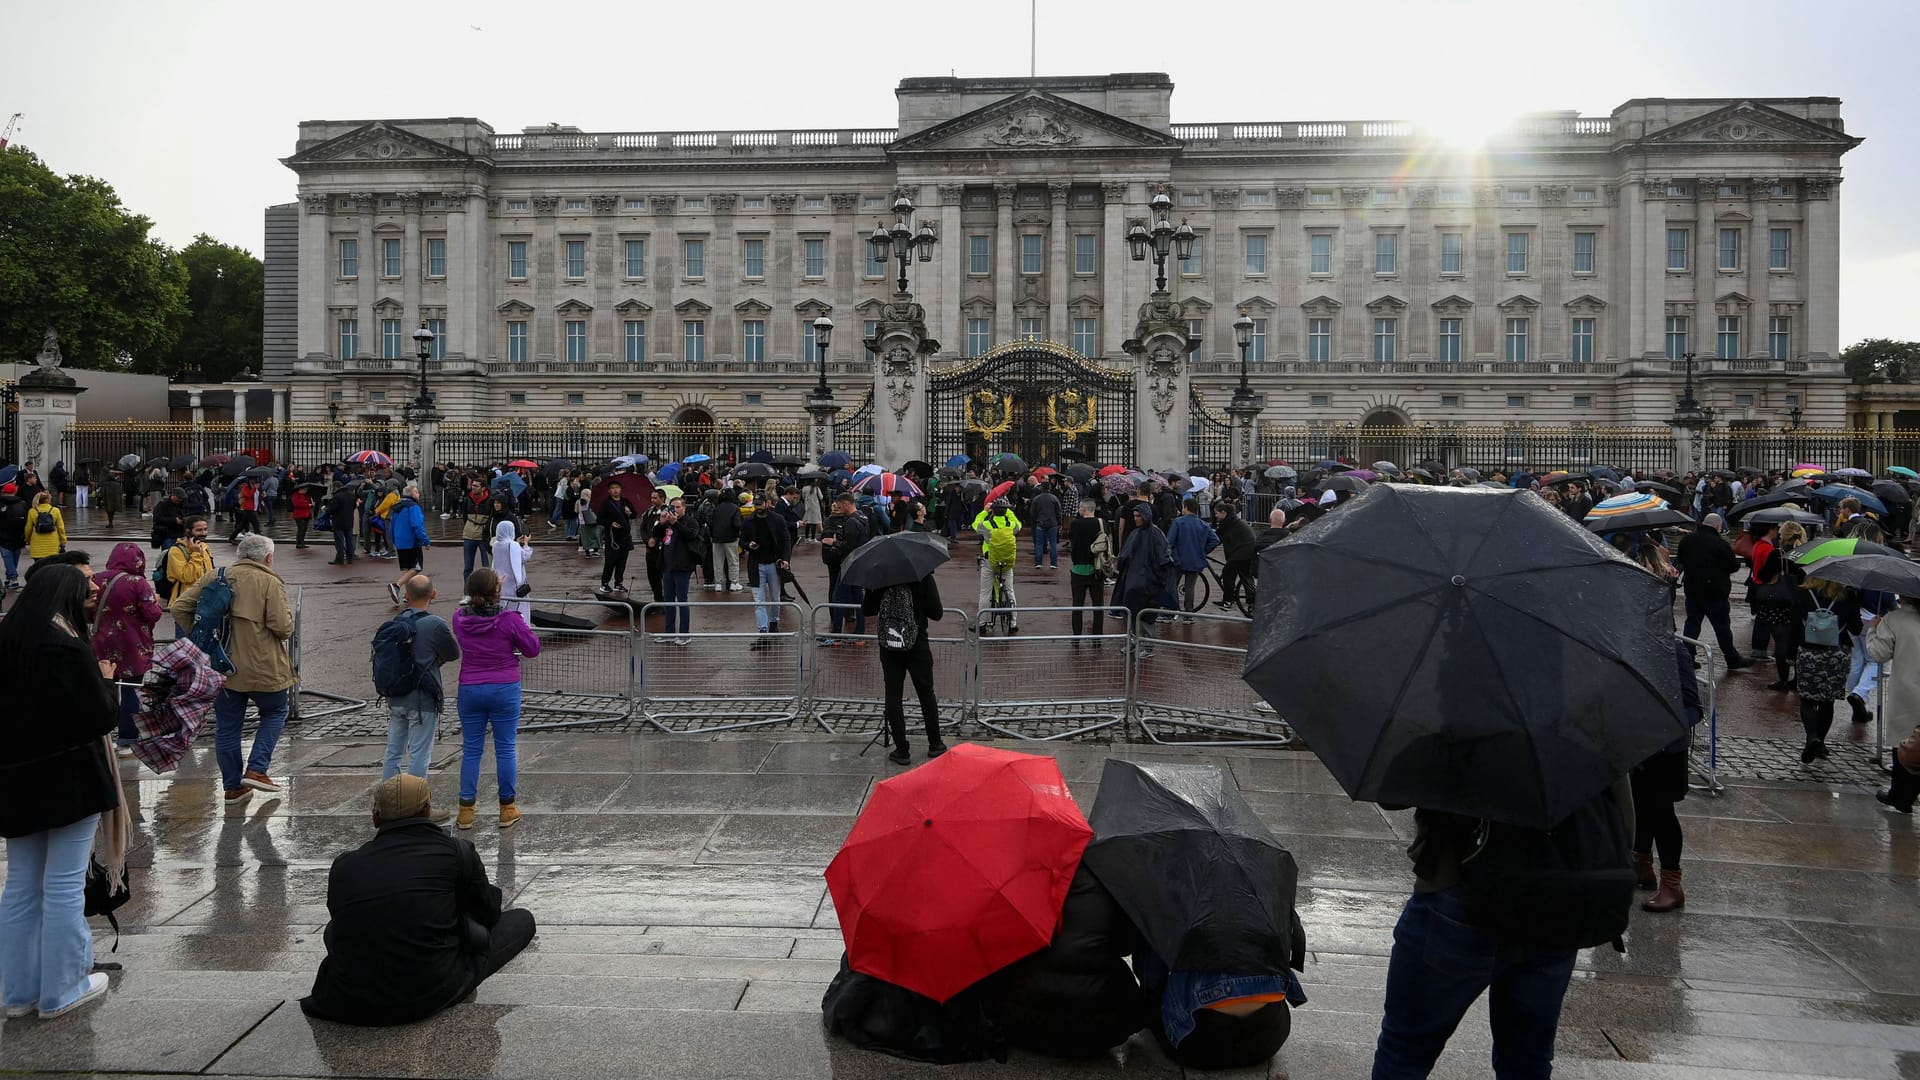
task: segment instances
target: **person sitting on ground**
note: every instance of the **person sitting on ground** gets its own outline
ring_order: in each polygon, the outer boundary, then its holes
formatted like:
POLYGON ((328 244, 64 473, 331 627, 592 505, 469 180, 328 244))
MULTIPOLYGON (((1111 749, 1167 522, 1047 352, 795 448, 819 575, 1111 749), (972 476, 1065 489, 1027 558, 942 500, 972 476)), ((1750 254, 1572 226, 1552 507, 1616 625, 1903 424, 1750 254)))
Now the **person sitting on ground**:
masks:
POLYGON ((988 1010, 1011 1045, 1055 1057, 1078 1058, 1095 1056, 1122 1043, 1148 1024, 1147 1001, 1125 957, 1141 950, 1139 931, 1089 868, 1083 863, 1070 884, 1051 944, 988 978, 988 1010))
POLYGON ((373 791, 374 838, 336 858, 329 873, 327 903, 330 920, 323 934, 326 948, 311 994, 299 1002, 309 1017, 362 1026, 393 1026, 421 1021, 460 1001, 525 948, 535 935, 535 918, 525 909, 504 910, 501 890, 489 882, 483 863, 473 845, 433 825, 427 780, 407 773, 383 780, 373 791))

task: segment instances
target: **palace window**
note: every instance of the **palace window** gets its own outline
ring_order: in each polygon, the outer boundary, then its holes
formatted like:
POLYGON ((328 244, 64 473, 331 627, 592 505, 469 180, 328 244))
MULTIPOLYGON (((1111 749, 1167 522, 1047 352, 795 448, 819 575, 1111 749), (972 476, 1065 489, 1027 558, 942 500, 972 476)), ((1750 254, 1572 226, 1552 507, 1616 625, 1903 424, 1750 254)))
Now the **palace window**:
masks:
POLYGON ((1245 273, 1250 276, 1264 275, 1267 271, 1267 236, 1263 234, 1249 234, 1244 237, 1245 255, 1245 273))
POLYGON ((528 322, 521 320, 507 321, 507 359, 511 362, 525 362, 528 358, 528 322))
POLYGON ((803 354, 808 361, 817 361, 822 359, 815 336, 813 321, 802 317, 801 324, 803 343, 803 354))
POLYGON ((1736 359, 1740 357, 1741 321, 1740 316, 1720 316, 1717 321, 1716 356, 1721 359, 1736 359))
POLYGON ((339 277, 345 279, 357 278, 358 266, 357 241, 350 239, 339 240, 339 277))
POLYGON ((1328 233, 1314 233, 1309 236, 1310 243, 1309 254, 1310 259, 1309 272, 1313 275, 1330 275, 1332 271, 1331 262, 1332 257, 1333 235, 1328 233))
POLYGON ((1523 275, 1528 272, 1530 237, 1526 232, 1509 232, 1507 236, 1506 272, 1511 275, 1523 275))
POLYGON ((584 362, 587 358, 587 323, 583 320, 567 320, 564 325, 565 359, 570 362, 584 362))
POLYGON ((1268 358, 1267 351, 1268 319, 1261 317, 1252 319, 1253 324, 1248 351, 1248 357, 1250 361, 1264 361, 1268 358))
POLYGON ((586 276, 586 244, 584 240, 569 240, 565 242, 566 278, 580 280, 586 276))
POLYGON ((1332 320, 1328 318, 1312 318, 1307 321, 1307 361, 1329 361, 1331 356, 1332 320))
POLYGON ((1741 267, 1741 230, 1736 228, 1724 228, 1719 230, 1718 256, 1718 269, 1725 271, 1738 271, 1741 267))
POLYGON ((1506 361, 1511 362, 1526 362, 1529 358, 1528 340, 1529 334, 1529 318, 1507 318, 1506 323, 1506 361))
POLYGON ((1463 247, 1464 235, 1460 233, 1443 233, 1440 237, 1440 274, 1461 274, 1463 265, 1463 247))
POLYGON ((443 278, 446 274, 446 242, 444 238, 433 238, 426 241, 426 275, 430 278, 443 278))
POLYGON ((528 404, 528 395, 523 392, 514 392, 509 394, 509 404, 517 406, 524 406, 528 404))
POLYGON ((585 396, 583 392, 570 392, 566 394, 566 404, 572 406, 584 405, 585 401, 585 396))
POLYGON ((430 344, 429 359, 438 361, 445 359, 446 323, 445 319, 430 319, 425 322, 426 327, 434 336, 430 344))
POLYGON ((1668 228, 1667 233, 1667 257, 1666 266, 1669 271, 1686 271, 1689 266, 1690 230, 1683 228, 1668 228))
POLYGON ((1039 318, 1032 318, 1024 317, 1019 319, 1018 339, 1026 341, 1039 341, 1045 339, 1044 320, 1039 318))
POLYGON ((1020 272, 1024 275, 1039 275, 1043 269, 1043 237, 1036 234, 1022 234, 1020 238, 1020 272))
POLYGON ((686 362, 704 362, 706 358, 706 342, 704 320, 683 320, 683 351, 682 360, 686 362))
POLYGON ((1072 323, 1072 347, 1079 355, 1090 357, 1097 355, 1097 320, 1092 318, 1073 318, 1072 323))
POLYGON ((966 341, 964 355, 968 357, 976 357, 982 355, 991 348, 991 320, 980 318, 968 318, 966 322, 966 341))
POLYGON ((1573 236, 1573 273, 1578 274, 1595 274, 1596 258, 1596 234, 1591 232, 1575 232, 1573 236))
POLYGON ((584 211, 587 207, 587 201, 583 198, 569 198, 565 200, 564 208, 569 211, 584 211))
POLYGON ((743 321, 742 326, 743 348, 742 353, 743 359, 749 362, 759 363, 765 361, 766 343, 766 325, 764 320, 753 319, 743 321))
POLYGON ((866 242, 864 236, 860 240, 860 245, 866 252, 866 261, 865 276, 871 278, 884 278, 887 274, 888 268, 887 264, 888 260, 884 253, 876 253, 872 244, 866 242))
POLYGON ((991 269, 990 237, 985 235, 968 235, 968 273, 972 275, 988 275, 991 269))
POLYGON ((387 359, 404 359, 402 324, 400 319, 384 319, 380 322, 382 347, 381 356, 387 359))
POLYGON ((634 198, 630 197, 623 200, 623 209, 633 211, 642 210, 646 209, 647 204, 645 198, 634 198))
POLYGON ((1768 321, 1768 341, 1769 359, 1786 361, 1790 355, 1792 318, 1785 316, 1771 316, 1768 321))
POLYGON ((508 278, 522 280, 527 277, 527 241, 507 241, 508 278))
POLYGON ((1205 244, 1206 238, 1202 236, 1195 236, 1191 246, 1190 257, 1179 261, 1179 272, 1186 276, 1197 276, 1204 273, 1205 259, 1205 244))
POLYGON ((646 241, 638 239, 631 239, 624 242, 625 264, 625 276, 630 279, 643 279, 646 275, 646 241))
POLYGON ((744 277, 751 279, 763 278, 765 274, 765 241, 761 239, 746 239, 743 244, 743 257, 744 277))
POLYGON ((1074 274, 1079 275, 1093 275, 1097 269, 1097 238, 1095 234, 1075 234, 1074 239, 1074 274))
POLYGON ((1786 228, 1774 228, 1769 230, 1769 270, 1784 271, 1791 269, 1791 230, 1786 228))
POLYGON ((1375 274, 1380 275, 1392 275, 1397 273, 1397 246, 1398 234, 1389 232, 1376 233, 1376 257, 1375 274))
POLYGON ((704 241, 696 239, 683 240, 683 277, 696 278, 704 277, 704 241))
POLYGON ((1439 329, 1437 359, 1444 362, 1458 362, 1461 358, 1462 320, 1458 318, 1443 318, 1438 321, 1439 329))
POLYGON ((863 321, 863 342, 866 346, 865 353, 868 359, 878 359, 878 351, 873 344, 866 344, 873 341, 878 331, 878 320, 869 319, 863 321))
POLYGON ((1393 362, 1396 358, 1397 320, 1392 318, 1376 318, 1374 322, 1373 337, 1373 360, 1381 362, 1393 362))
POLYGON ((401 276, 403 266, 401 240, 389 238, 382 240, 382 277, 397 278, 401 276))
POLYGON ((825 240, 818 238, 803 239, 804 277, 817 279, 825 277, 825 240))
POLYGON ((624 359, 629 363, 637 363, 644 362, 646 358, 646 324, 644 320, 625 320, 623 326, 624 359))
POLYGON ((1675 361, 1682 360, 1688 351, 1689 329, 1687 316, 1667 316, 1666 321, 1665 339, 1667 359, 1675 361))
POLYGON ((1594 358, 1594 344, 1596 320, 1592 318, 1576 318, 1571 321, 1571 336, 1570 359, 1577 362, 1592 362, 1594 358))
POLYGON ((339 359, 350 359, 359 355, 359 329, 357 319, 341 319, 338 325, 339 359))

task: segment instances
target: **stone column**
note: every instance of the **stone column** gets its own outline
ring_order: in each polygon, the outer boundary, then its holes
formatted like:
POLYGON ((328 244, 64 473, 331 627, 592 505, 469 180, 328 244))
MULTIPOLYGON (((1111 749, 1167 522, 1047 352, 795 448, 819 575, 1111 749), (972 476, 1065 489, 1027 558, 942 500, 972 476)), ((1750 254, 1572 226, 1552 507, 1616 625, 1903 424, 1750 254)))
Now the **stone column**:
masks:
POLYGON ((276 462, 285 463, 289 448, 289 442, 286 428, 289 420, 289 408, 291 391, 287 389, 276 389, 273 393, 272 401, 273 443, 272 450, 276 462))
POLYGON ((1049 303, 1047 326, 1049 339, 1056 343, 1071 346, 1069 329, 1069 288, 1072 281, 1067 220, 1070 185, 1065 183, 1049 183, 1048 188, 1050 214, 1049 225, 1048 291, 1049 303))
POLYGON ((300 254, 298 276, 297 357, 306 357, 330 354, 335 346, 329 321, 327 303, 335 276, 328 217, 332 196, 324 194, 303 195, 304 214, 301 220, 300 254))
POLYGON ((963 284, 966 280, 967 238, 961 224, 965 186, 943 184, 938 187, 940 202, 939 244, 934 262, 938 283, 937 302, 929 320, 929 332, 936 338, 945 337, 955 346, 964 345, 964 325, 960 312, 963 284))
MULTIPOLYGON (((417 413, 409 408, 407 415, 410 430, 409 447, 412 462, 420 480, 429 481, 432 462, 437 460, 436 445, 438 424, 441 418, 436 408, 417 413)), ((431 498, 431 492, 427 492, 423 485, 423 493, 431 498)))
POLYGON ((815 461, 833 449, 833 425, 840 406, 831 396, 821 397, 811 392, 805 400, 805 408, 809 415, 810 432, 809 443, 811 455, 815 461))
POLYGON ((1187 329, 1182 309, 1169 293, 1157 292, 1141 309, 1134 336, 1122 346, 1135 361, 1136 402, 1148 406, 1143 410, 1136 405, 1138 466, 1148 469, 1185 468, 1188 464, 1188 419, 1190 384, 1187 329))
POLYGON ((375 247, 374 222, 377 209, 377 195, 370 193, 359 193, 354 196, 358 221, 358 243, 356 316, 359 331, 358 346, 361 355, 373 355, 369 342, 379 342, 378 329, 373 319, 373 307, 378 298, 379 274, 384 268, 375 247))
POLYGON ((1127 226, 1125 206, 1129 185, 1125 182, 1107 182, 1102 185, 1104 214, 1103 230, 1098 242, 1102 251, 1100 293, 1104 297, 1100 341, 1104 353, 1112 353, 1126 337, 1125 316, 1128 308, 1125 302, 1129 250, 1124 238, 1127 226))
POLYGON ((1233 432, 1231 438, 1231 459, 1227 464, 1234 468, 1245 468, 1256 464, 1257 442, 1256 426, 1258 417, 1264 407, 1264 396, 1256 394, 1246 398, 1234 397, 1225 408, 1233 422, 1233 432))
POLYGON ((76 419, 77 397, 86 390, 61 369, 57 341, 49 330, 48 342, 40 355, 39 366, 18 380, 16 387, 18 410, 18 445, 20 461, 35 462, 44 477, 51 464, 67 458, 63 447, 65 432, 76 419))
POLYGON ((1016 187, 1011 184, 997 184, 994 189, 997 207, 995 239, 994 290, 994 346, 1014 340, 1014 310, 1015 252, 1016 240, 1013 224, 1013 207, 1016 197, 1016 187))
POLYGON ((875 460, 891 468, 922 455, 927 445, 927 358, 938 351, 941 344, 929 336, 923 308, 908 294, 897 293, 884 308, 873 338, 867 343, 879 356, 874 373, 875 421, 875 460))
POLYGON ((206 451, 204 438, 205 424, 205 416, 203 402, 203 391, 197 388, 188 390, 191 422, 193 429, 194 453, 196 457, 204 456, 206 451))
POLYGON ((237 451, 247 444, 246 432, 247 416, 247 392, 245 386, 237 386, 232 391, 232 405, 235 445, 232 450, 237 451))
POLYGON ((1707 444, 1705 436, 1711 422, 1700 414, 1676 413, 1671 420, 1674 443, 1674 457, 1673 468, 1676 473, 1703 470, 1708 467, 1706 461, 1707 444))
POLYGON ((420 233, 422 198, 419 192, 403 193, 401 198, 404 215, 404 234, 402 254, 402 271, 403 333, 408 333, 422 322, 421 307, 425 260, 420 233))

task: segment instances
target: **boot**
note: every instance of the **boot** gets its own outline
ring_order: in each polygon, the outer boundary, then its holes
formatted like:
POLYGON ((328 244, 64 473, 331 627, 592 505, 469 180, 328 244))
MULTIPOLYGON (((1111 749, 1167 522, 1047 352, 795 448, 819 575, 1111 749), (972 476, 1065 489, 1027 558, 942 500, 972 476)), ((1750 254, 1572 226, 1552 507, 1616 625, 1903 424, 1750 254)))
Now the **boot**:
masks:
POLYGON ((468 830, 474 827, 476 812, 475 803, 463 801, 459 803, 456 825, 460 830, 468 830))
POLYGON ((1678 869, 1668 869, 1662 868, 1659 872, 1659 888, 1655 895, 1641 906, 1648 912, 1669 912, 1684 907, 1685 897, 1682 885, 1682 871, 1678 869))
POLYGON ((499 828, 503 830, 508 829, 517 823, 521 815, 516 803, 510 800, 500 802, 499 815, 499 828))
POLYGON ((1888 789, 1876 793, 1876 799, 1898 813, 1909 814, 1913 812, 1916 796, 1920 794, 1920 774, 1906 768, 1898 761, 1897 752, 1892 761, 1891 783, 1888 789))
POLYGON ((1657 889, 1658 883, 1655 872, 1654 855, 1650 852, 1635 852, 1634 857, 1637 886, 1640 890, 1651 891, 1657 889))
POLYGON ((1793 689, 1794 684, 1792 679, 1790 665, 1787 660, 1776 657, 1774 662, 1777 677, 1775 682, 1768 685, 1767 689, 1775 691, 1784 691, 1793 689))

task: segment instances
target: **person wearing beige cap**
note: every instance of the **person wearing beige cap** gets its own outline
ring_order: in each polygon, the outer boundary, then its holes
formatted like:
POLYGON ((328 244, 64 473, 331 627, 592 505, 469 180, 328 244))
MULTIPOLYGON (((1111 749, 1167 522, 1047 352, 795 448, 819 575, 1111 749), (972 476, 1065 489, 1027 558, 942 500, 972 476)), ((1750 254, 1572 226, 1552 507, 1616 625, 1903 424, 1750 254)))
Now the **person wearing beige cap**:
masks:
POLYGON ((374 789, 372 807, 376 836, 357 849, 338 856, 329 873, 327 903, 331 918, 323 933, 328 955, 322 960, 311 995, 300 1000, 301 1009, 311 1017, 362 1026, 393 1026, 421 1021, 460 1001, 525 948, 535 934, 535 917, 523 909, 503 910, 502 892, 490 882, 474 845, 434 825, 427 780, 405 773, 382 781, 374 789))

